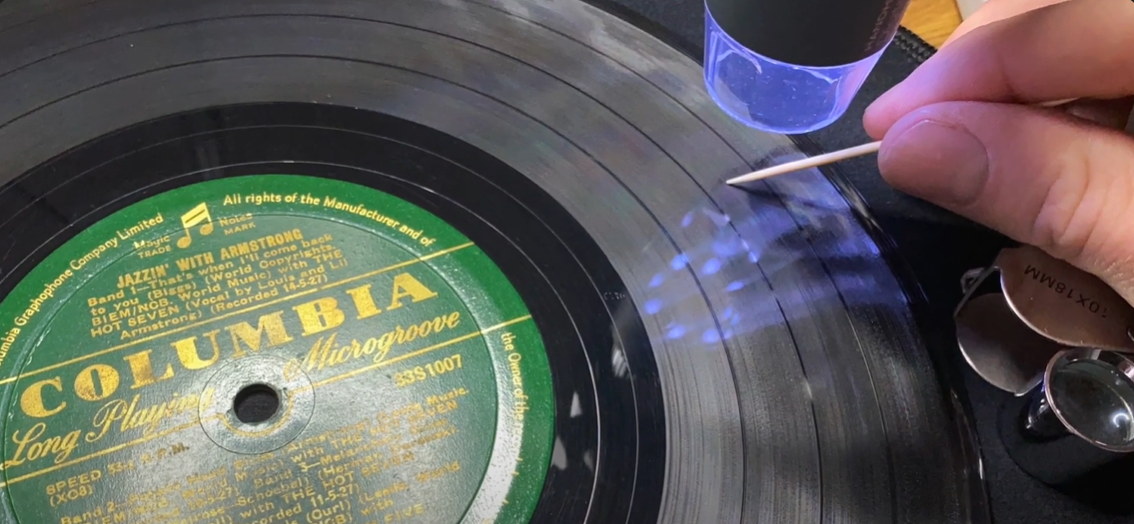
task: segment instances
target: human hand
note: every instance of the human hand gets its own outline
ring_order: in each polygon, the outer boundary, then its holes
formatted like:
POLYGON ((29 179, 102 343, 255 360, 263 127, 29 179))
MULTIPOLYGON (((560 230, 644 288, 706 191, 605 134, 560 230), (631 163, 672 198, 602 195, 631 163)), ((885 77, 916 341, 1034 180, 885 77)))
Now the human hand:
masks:
POLYGON ((1134 138, 1122 133, 1134 102, 1134 2, 1123 0, 992 0, 967 21, 941 50, 904 81, 877 100, 866 112, 864 123, 870 136, 883 141, 878 158, 881 174, 894 187, 993 228, 1018 242, 1031 244, 1100 277, 1134 304, 1134 138), (1037 108, 1028 104, 1083 98, 1067 111, 1037 108))

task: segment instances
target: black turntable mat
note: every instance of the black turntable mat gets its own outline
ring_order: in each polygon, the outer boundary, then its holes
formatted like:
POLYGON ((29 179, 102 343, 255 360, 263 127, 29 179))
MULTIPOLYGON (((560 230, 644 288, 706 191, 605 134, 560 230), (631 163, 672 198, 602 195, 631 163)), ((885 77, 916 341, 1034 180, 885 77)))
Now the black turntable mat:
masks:
MULTIPOLYGON (((381 219, 380 203, 429 223, 479 258, 429 267, 450 280, 471 315, 491 296, 529 313, 502 322, 530 322, 546 357, 546 391, 530 405, 530 448, 538 460, 498 476, 496 453, 477 471, 441 460, 460 446, 503 446, 515 435, 483 421, 516 413, 469 415, 457 438, 415 444, 423 471, 389 458, 389 475, 336 486, 334 476, 311 481, 282 461, 278 475, 259 479, 216 473, 245 465, 235 454, 265 454, 270 442, 187 419, 192 446, 161 438, 133 443, 80 442, 52 466, 32 465, 21 446, 49 406, 34 394, 55 386, 29 378, 117 348, 84 338, 73 348, 36 343, 75 328, 102 329, 99 298, 72 313, 63 300, 49 323, 21 335, 0 324, 8 345, 0 364, 3 431, 5 522, 50 522, 111 513, 119 499, 132 501, 136 517, 199 513, 230 522, 255 522, 269 514, 311 522, 366 522, 372 508, 391 522, 457 522, 464 513, 538 522, 797 523, 828 522, 984 522, 988 515, 964 394, 954 388, 947 341, 930 318, 953 306, 932 298, 954 294, 953 269, 982 254, 943 259, 920 248, 946 237, 914 236, 914 230, 964 236, 971 226, 886 189, 865 159, 835 173, 804 172, 739 192, 722 181, 757 167, 864 140, 853 116, 821 134, 791 138, 754 132, 728 119, 704 92, 697 56, 701 14, 696 2, 602 3, 502 0, 272 1, 7 0, 0 5, 0 288, 0 311, 20 311, 28 290, 55 289, 45 269, 124 219, 170 205, 169 223, 138 222, 168 234, 203 233, 203 210, 224 207, 227 187, 286 198, 290 188, 316 188, 367 204, 335 207, 319 224, 381 219), (152 493, 180 481, 219 487, 233 498, 152 493), (266 478, 312 490, 298 505, 265 487, 266 478), (472 474, 452 494, 429 482, 472 474), (268 501, 274 509, 241 513, 238 507, 268 501), (918 287, 927 270, 945 275, 918 287), (153 466, 127 470, 129 457, 153 466)), ((375 410, 416 381, 454 371, 457 360, 441 359, 381 375, 396 386, 358 385, 294 399, 309 423, 270 437, 300 441, 375 410)), ((917 61, 896 46, 851 114, 917 61)), ((363 240, 336 247, 356 258, 334 270, 376 266, 387 254, 363 240)), ((84 400, 110 394, 83 388, 96 369, 61 378, 59 389, 84 400)), ((256 219, 278 228, 317 219, 287 205, 256 219)), ((143 259, 173 245, 156 237, 126 250, 143 259)), ((216 215, 223 235, 250 235, 239 216, 216 215)), ((440 244, 408 243, 417 260, 442 260, 440 244)), ((101 282, 74 269, 81 279, 57 282, 61 289, 101 282)), ((84 409, 73 420, 84 425, 99 406, 68 399, 84 409)))

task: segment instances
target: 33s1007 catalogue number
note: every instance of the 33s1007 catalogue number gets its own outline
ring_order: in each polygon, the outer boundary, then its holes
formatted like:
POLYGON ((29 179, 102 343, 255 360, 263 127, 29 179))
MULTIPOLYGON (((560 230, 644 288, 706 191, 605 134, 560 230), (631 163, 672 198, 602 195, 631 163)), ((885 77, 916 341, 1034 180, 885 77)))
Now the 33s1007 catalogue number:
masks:
POLYGON ((408 369, 394 374, 393 378, 397 387, 405 387, 438 376, 455 371, 462 367, 461 354, 454 354, 454 355, 440 359, 436 361, 408 369))

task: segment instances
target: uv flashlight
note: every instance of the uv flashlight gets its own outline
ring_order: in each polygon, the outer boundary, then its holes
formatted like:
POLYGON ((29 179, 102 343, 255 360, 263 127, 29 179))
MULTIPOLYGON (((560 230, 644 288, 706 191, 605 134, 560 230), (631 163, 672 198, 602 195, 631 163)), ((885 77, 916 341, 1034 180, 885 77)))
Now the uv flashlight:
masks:
POLYGON ((896 34, 910 0, 706 0, 704 73, 707 89, 717 104, 733 118, 753 128, 779 134, 802 134, 821 129, 835 122, 844 114, 896 34))

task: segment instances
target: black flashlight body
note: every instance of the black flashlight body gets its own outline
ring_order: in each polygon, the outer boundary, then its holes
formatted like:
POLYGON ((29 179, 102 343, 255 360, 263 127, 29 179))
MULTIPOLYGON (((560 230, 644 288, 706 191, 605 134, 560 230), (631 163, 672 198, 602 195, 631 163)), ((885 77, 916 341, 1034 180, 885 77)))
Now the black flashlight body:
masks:
POLYGON ((892 41, 910 0, 706 0, 706 8, 721 28, 739 44, 765 57, 795 65, 817 67, 841 66, 858 62, 877 53, 892 41))
POLYGON ((706 88, 718 106, 737 121, 761 131, 782 134, 804 134, 823 128, 842 117, 896 32, 910 0, 705 0, 706 31, 704 65, 706 88))

